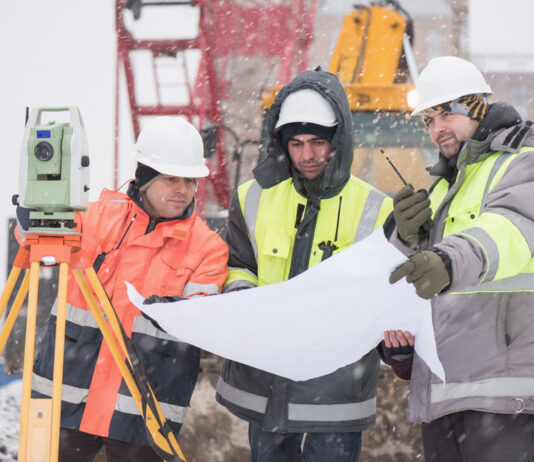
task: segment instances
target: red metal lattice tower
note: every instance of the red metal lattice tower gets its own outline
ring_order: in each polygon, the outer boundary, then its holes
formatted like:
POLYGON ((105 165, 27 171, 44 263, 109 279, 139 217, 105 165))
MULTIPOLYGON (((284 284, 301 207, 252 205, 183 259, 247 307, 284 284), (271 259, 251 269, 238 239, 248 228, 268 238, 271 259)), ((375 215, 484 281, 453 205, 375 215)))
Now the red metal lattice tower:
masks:
POLYGON ((222 208, 227 208, 231 191, 228 178, 227 161, 222 130, 216 128, 224 125, 224 115, 221 110, 221 102, 225 97, 233 77, 226 72, 230 58, 252 56, 279 57, 279 69, 276 84, 285 84, 293 75, 307 68, 312 37, 316 0, 282 0, 278 2, 255 0, 198 0, 194 1, 116 0, 117 63, 116 76, 115 153, 115 187, 117 187, 119 118, 119 82, 121 69, 125 76, 134 137, 138 136, 141 126, 140 119, 147 116, 166 115, 182 115, 207 134, 209 127, 217 127, 210 133, 216 143, 207 160, 211 175, 206 180, 200 182, 197 197, 202 207, 206 198, 208 182, 212 187, 215 199, 222 208), (155 79, 157 101, 149 105, 141 104, 136 94, 136 77, 131 53, 142 51, 151 53, 155 76, 155 63, 158 58, 176 56, 188 50, 198 50, 200 58, 195 78, 186 83, 189 96, 187 104, 167 104, 161 102, 158 78, 155 79), (188 6, 198 8, 198 34, 195 38, 137 39, 126 25, 125 10, 129 9, 138 19, 143 8, 156 6, 177 7, 188 6))

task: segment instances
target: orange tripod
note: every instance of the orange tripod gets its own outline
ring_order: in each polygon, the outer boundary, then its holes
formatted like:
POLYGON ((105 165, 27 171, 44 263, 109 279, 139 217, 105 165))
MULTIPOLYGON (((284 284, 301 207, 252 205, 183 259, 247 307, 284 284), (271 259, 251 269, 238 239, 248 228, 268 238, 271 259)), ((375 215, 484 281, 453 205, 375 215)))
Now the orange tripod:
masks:
POLYGON ((17 254, 5 287, 0 298, 0 317, 2 316, 23 268, 28 269, 0 334, 0 355, 3 350, 29 290, 23 370, 19 449, 19 462, 54 462, 58 460, 65 331, 66 316, 68 272, 70 268, 138 408, 145 421, 154 448, 167 461, 186 461, 173 433, 167 430, 166 420, 149 384, 135 375, 135 367, 126 344, 128 340, 123 333, 122 327, 102 285, 80 243, 81 235, 68 234, 27 234, 17 254), (37 315, 40 264, 59 265, 56 335, 55 341, 52 398, 31 398, 32 379, 37 315))

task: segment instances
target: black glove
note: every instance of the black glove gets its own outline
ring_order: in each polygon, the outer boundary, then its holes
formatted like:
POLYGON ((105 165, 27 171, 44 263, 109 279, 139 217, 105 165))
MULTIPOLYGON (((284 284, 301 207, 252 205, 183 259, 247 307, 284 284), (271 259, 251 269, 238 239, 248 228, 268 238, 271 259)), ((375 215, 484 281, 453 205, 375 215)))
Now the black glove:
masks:
POLYGON ((413 283, 416 289, 417 295, 425 299, 429 299, 445 290, 450 285, 451 277, 448 266, 443 258, 448 258, 444 252, 436 253, 438 252, 429 250, 414 255, 392 272, 388 281, 392 284, 405 277, 408 283, 413 283))
POLYGON ((430 207, 430 202, 427 191, 421 190, 414 192, 413 185, 406 185, 396 193, 393 199, 393 212, 395 221, 399 235, 405 242, 418 241, 425 237, 429 229, 423 230, 420 228, 432 217, 432 211, 430 207))
MULTIPOLYGON (((393 357, 400 355, 408 355, 413 354, 414 350, 414 347, 410 345, 400 345, 396 347, 393 346, 388 348, 388 347, 384 345, 383 349, 387 350, 390 356, 393 357)), ((395 359, 397 358, 392 358, 395 359)))
MULTIPOLYGON (((143 301, 143 305, 148 305, 156 303, 167 303, 179 301, 185 299, 179 296, 163 296, 163 297, 155 295, 151 295, 143 301)), ((162 330, 166 332, 155 320, 145 313, 141 311, 142 316, 150 321, 157 329, 162 330)))
POLYGON ((184 300, 185 299, 179 296, 163 296, 163 297, 155 295, 150 295, 150 296, 146 298, 143 302, 144 305, 147 305, 157 303, 167 303, 174 302, 182 300, 184 300))
POLYGON ((383 340, 379 347, 379 353, 383 361, 390 366, 391 366, 396 376, 405 380, 410 380, 411 376, 414 353, 414 347, 409 345, 396 347, 387 348, 383 340))

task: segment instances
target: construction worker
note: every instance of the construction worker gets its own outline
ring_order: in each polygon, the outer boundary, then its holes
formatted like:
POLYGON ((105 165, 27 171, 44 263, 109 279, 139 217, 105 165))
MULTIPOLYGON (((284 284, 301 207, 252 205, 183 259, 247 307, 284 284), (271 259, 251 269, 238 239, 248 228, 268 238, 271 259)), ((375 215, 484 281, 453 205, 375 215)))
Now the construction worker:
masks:
MULTIPOLYGON (((151 386, 175 435, 180 431, 198 377, 200 356, 199 349, 178 340, 162 331, 141 313, 127 298, 125 280, 152 301, 161 301, 164 296, 170 301, 219 293, 227 274, 228 249, 223 240, 205 224, 195 211, 195 193, 198 179, 208 175, 203 154, 203 143, 198 131, 188 122, 181 118, 159 117, 149 122, 141 131, 133 152, 137 165, 134 181, 129 182, 127 194, 104 189, 98 201, 90 204, 87 211, 76 214, 76 230, 82 234, 81 244, 94 263, 95 268, 127 335, 131 338, 142 360, 151 386)), ((70 274, 68 289, 59 461, 92 461, 103 446, 109 461, 137 461, 141 462, 161 460, 148 444, 144 422, 76 283, 70 274)), ((34 397, 51 397, 52 380, 56 310, 54 306, 36 359, 32 384, 34 397)))
POLYGON ((446 56, 432 59, 421 73, 416 85, 420 101, 413 113, 422 115, 430 136, 440 153, 438 162, 429 172, 438 177, 428 196, 425 191, 416 192, 410 187, 404 187, 395 195, 391 241, 411 257, 391 274, 390 282, 394 283, 403 277, 414 286, 419 297, 431 300, 437 350, 446 374, 446 383, 441 383, 416 354, 413 360, 408 418, 422 423, 422 437, 426 462, 534 461, 534 262, 533 258, 534 244, 534 132, 530 122, 523 122, 516 109, 504 103, 487 104, 487 96, 492 93, 482 74, 472 63, 456 57, 446 56), (433 227, 422 225, 432 217, 433 227))
MULTIPOLYGON (((224 288, 226 292, 281 282, 300 274, 323 260, 367 236, 382 225, 392 208, 391 199, 349 173, 353 157, 351 112, 343 86, 335 75, 319 70, 302 73, 280 90, 270 110, 268 126, 270 139, 266 157, 254 170, 255 179, 242 184, 233 196, 229 212, 227 240, 230 249, 229 272, 224 288)), ((217 389, 216 399, 238 417, 249 422, 249 439, 252 462, 316 461, 349 462, 358 461, 361 447, 361 432, 375 423, 375 400, 380 357, 375 349, 360 360, 326 376, 307 381, 297 382, 232 361, 225 361, 217 389)))

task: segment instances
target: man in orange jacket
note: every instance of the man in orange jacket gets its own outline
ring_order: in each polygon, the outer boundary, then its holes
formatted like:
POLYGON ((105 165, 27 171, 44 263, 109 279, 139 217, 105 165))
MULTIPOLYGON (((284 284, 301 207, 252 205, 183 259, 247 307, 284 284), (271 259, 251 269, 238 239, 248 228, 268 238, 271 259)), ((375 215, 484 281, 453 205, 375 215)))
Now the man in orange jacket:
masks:
MULTIPOLYGON (((204 161, 202 140, 197 130, 185 120, 158 116, 143 129, 137 141, 133 155, 138 162, 134 181, 130 182, 126 194, 117 191, 103 190, 98 201, 89 204, 88 211, 76 214, 76 230, 82 234, 82 246, 94 263, 95 269, 127 334, 136 346, 145 368, 150 383, 169 423, 175 434, 179 433, 198 376, 200 351, 163 332, 130 303, 126 293, 125 281, 129 282, 145 297, 168 297, 176 299, 218 294, 227 275, 228 248, 222 240, 195 212, 194 196, 198 178, 209 175, 204 161)), ((69 275, 59 461, 93 461, 100 448, 105 447, 108 461, 143 462, 161 460, 149 446, 143 420, 132 398, 72 275, 69 275)), ((34 397, 51 397, 56 315, 55 305, 52 310, 35 364, 32 384, 34 397)))

